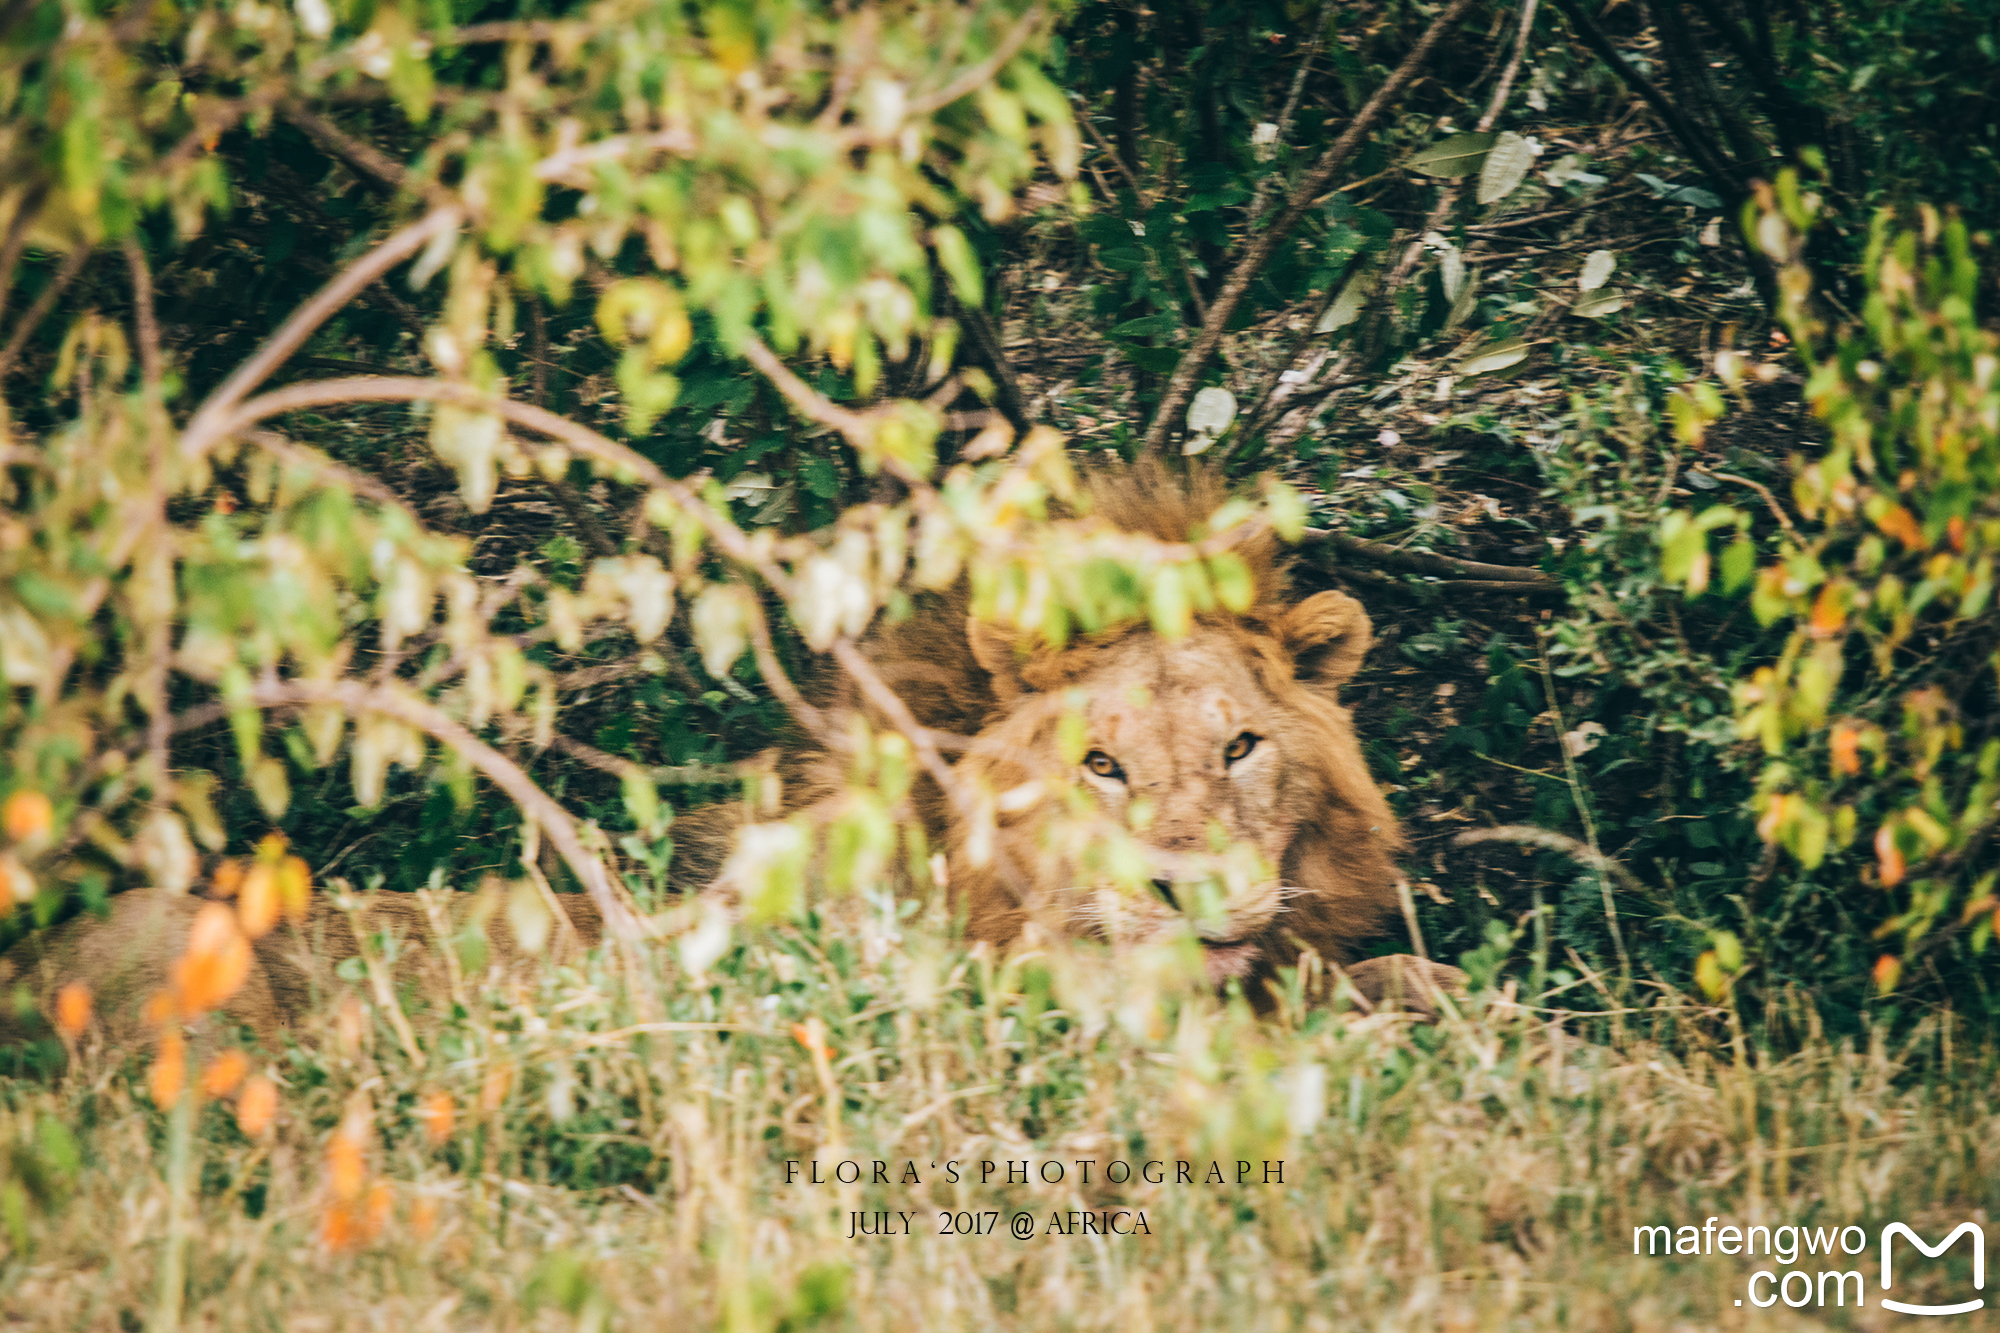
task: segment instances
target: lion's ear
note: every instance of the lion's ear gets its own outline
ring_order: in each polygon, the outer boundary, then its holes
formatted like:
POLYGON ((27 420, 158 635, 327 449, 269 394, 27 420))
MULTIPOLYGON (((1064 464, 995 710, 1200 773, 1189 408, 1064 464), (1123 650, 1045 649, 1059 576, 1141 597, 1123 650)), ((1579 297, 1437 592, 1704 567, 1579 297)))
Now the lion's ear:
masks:
POLYGON ((1004 627, 969 616, 966 623, 967 638, 975 662, 991 676, 996 697, 1004 703, 1028 691, 1021 674, 1022 660, 1017 651, 1014 635, 1004 627))
POLYGON ((1309 687, 1329 694, 1350 679, 1359 669, 1372 643, 1372 623, 1360 603, 1340 591, 1327 591, 1312 596, 1291 609, 1280 623, 1280 636, 1294 658, 1296 678, 1309 687))

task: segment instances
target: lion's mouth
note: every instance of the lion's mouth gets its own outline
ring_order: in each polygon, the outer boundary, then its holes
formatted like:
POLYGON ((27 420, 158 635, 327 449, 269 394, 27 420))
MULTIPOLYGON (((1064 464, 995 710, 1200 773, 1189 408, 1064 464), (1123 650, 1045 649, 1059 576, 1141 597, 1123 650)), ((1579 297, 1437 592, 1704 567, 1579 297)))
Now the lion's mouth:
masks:
POLYGON ((1211 983, 1219 987, 1229 980, 1246 977, 1254 968, 1262 952, 1255 944, 1242 939, 1219 941, 1203 938, 1201 942, 1206 972, 1211 983))

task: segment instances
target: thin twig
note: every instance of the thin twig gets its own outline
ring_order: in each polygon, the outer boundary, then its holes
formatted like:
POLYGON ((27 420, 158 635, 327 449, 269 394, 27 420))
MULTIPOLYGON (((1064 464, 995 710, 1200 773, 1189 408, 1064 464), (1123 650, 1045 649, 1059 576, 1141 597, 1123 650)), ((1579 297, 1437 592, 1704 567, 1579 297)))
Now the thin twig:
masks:
POLYGON ((89 254, 88 247, 79 246, 65 257, 63 264, 29 309, 25 313, 4 348, 0 350, 0 380, 10 373, 15 362, 33 334, 53 309, 57 301, 80 271, 89 254))
POLYGON ((778 661, 761 602, 753 596, 749 598, 749 634, 754 660, 765 683, 806 733, 824 742, 828 740, 826 721, 820 710, 805 700, 778 661))
POLYGON ((956 78, 939 89, 914 97, 906 105, 905 118, 919 118, 929 115, 974 92, 989 81, 1018 54, 1043 20, 1044 12, 1039 5, 1026 12, 1015 26, 985 58, 961 72, 956 78))
POLYGON ((216 432, 238 406, 326 321, 362 290, 439 237, 456 231, 463 218, 457 207, 440 207, 405 227, 338 274, 292 314, 272 337, 205 400, 182 432, 183 456, 197 457, 221 438, 216 432))
MULTIPOLYGON (((1325 0, 1319 15, 1305 53, 1296 71, 1278 122, 1272 148, 1272 157, 1274 161, 1284 153, 1292 124, 1308 75, 1317 56, 1334 8, 1334 0, 1325 0)), ((1274 172, 1260 175, 1248 214, 1248 223, 1253 229, 1263 214, 1274 172)))
MULTIPOLYGON (((1531 826, 1508 825, 1466 831, 1456 835, 1452 842, 1459 847, 1494 842, 1537 847, 1562 853, 1592 869, 1609 874, 1630 892, 1644 896, 1648 893, 1647 886, 1620 863, 1601 854, 1580 840, 1552 830, 1531 826)), ((1554 775, 1536 773, 1535 776, 1550 777, 1554 775)))
POLYGON ((29 236, 47 192, 47 186, 37 185, 28 191, 17 205, 4 240, 0 242, 0 317, 4 315, 11 296, 15 270, 21 256, 26 250, 29 236))
POLYGON ((461 382, 415 377, 372 377, 304 382, 268 392, 240 406, 230 416, 214 421, 197 437, 192 426, 183 434, 182 451, 194 456, 272 416, 309 407, 364 402, 435 400, 488 410, 522 426, 560 441, 575 451, 632 474, 645 485, 665 493, 673 503, 696 517, 725 556, 755 570, 782 595, 789 595, 791 581, 735 524, 706 505, 686 482, 670 477, 643 455, 569 419, 525 403, 495 397, 461 382))
POLYGON ((1542 633, 1538 629, 1537 644, 1541 674, 1559 751, 1574 804, 1585 830, 1588 849, 1596 859, 1593 865, 1600 871, 1600 887, 1607 924, 1620 958, 1624 976, 1629 984, 1631 977, 1631 964, 1623 939, 1605 868, 1612 863, 1601 853, 1594 821, 1566 737, 1567 731, 1556 692, 1552 671, 1542 633))
POLYGON ((1763 484, 1743 476, 1715 471, 1699 464, 1691 464, 1689 469, 1720 480, 1746 486, 1760 495, 1773 515, 1787 534, 1803 546, 1803 539, 1771 490, 1763 484))
POLYGON ((293 704, 335 704, 352 713, 376 712, 418 729, 454 751, 508 795, 544 831, 597 906, 609 931, 622 942, 635 945, 641 937, 636 917, 626 905, 605 864, 585 848, 573 818, 514 762, 483 742, 467 728, 431 703, 395 687, 370 687, 357 681, 263 681, 250 686, 249 701, 259 707, 293 704))
POLYGON ((1319 543, 1375 563, 1427 575, 1521 584, 1554 589, 1560 588, 1560 583, 1549 575, 1536 569, 1463 560, 1430 552, 1406 551, 1377 542, 1325 529, 1306 529, 1302 540, 1308 543, 1319 543))
POLYGON ((1576 0, 1552 0, 1568 19, 1579 37, 1631 90, 1645 101, 1687 151, 1701 170, 1732 200, 1741 199, 1742 193, 1731 166, 1703 131, 1686 117, 1643 75, 1620 54, 1603 31, 1576 0))
POLYGON ((615 756, 561 733, 551 736, 550 748, 595 769, 621 777, 635 770, 655 783, 675 785, 706 785, 739 781, 751 768, 745 764, 643 765, 615 756))
POLYGON ((331 156, 338 158, 359 174, 374 181, 393 194, 408 189, 421 193, 436 207, 450 206, 450 194, 435 182, 414 176, 404 166, 371 145, 348 134, 297 99, 289 99, 280 105, 280 114, 331 156))
POLYGON ((155 311, 153 282, 149 266, 135 236, 127 236, 123 246, 132 285, 135 340, 138 346, 142 380, 149 396, 157 397, 164 369, 159 326, 155 311))

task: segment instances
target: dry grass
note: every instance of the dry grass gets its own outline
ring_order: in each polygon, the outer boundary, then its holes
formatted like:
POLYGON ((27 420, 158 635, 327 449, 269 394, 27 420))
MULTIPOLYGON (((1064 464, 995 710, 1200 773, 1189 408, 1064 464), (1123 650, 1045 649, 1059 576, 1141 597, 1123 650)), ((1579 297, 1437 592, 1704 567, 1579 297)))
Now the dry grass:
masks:
MULTIPOLYGON (((854 898, 836 919, 751 936, 698 980, 666 949, 641 985, 608 964, 464 987, 462 1012, 405 998, 424 1064, 407 1054, 394 1016, 365 1006, 363 984, 267 1066, 284 1084, 277 1123, 252 1140, 220 1102, 204 1107, 195 1139, 184 1327, 227 1329, 721 1328, 726 1329, 1636 1329, 1879 1327, 1883 1313, 1738 1309, 1751 1260, 1632 1257, 1634 1224, 1693 1221, 1936 1226, 1992 1206, 1999 1124, 1989 1047, 1971 1051, 1939 1020, 1898 1045, 1852 1049, 1803 1033, 1785 1058, 1735 1052, 1718 1015, 1681 1007, 1567 1024, 1488 995, 1436 1030, 1291 1004, 1264 1021, 1173 987, 1140 964, 1116 980, 1100 960, 1047 956, 1003 965, 945 947, 939 922, 854 898), (785 1162, 813 1160, 914 1163, 922 1184, 787 1185, 785 1162), (344 1247, 327 1243, 342 1119, 361 1130, 363 1176, 344 1247), (1047 1235, 1050 1215, 1113 1208, 1143 1209, 1150 1236, 1047 1235), (952 1162, 1069 1163, 1058 1185, 945 1180, 952 1162), (1196 1184, 1104 1183, 1110 1159, 1193 1161, 1196 1184), (849 1240, 851 1211, 912 1212, 910 1237, 849 1240), (995 1235, 937 1236, 939 1211, 995 1212, 995 1235), (1284 1185, 1233 1184, 1236 1160, 1284 1162, 1284 1185), (639 1022, 725 1026, 615 1035, 639 1022), (1032 1240, 1007 1234, 1017 1210, 1036 1219, 1032 1240), (1214 1158, 1233 1183, 1199 1183, 1214 1158)), ((14 1178, 27 1179, 56 1119, 73 1129, 83 1164, 22 1215, 0 1270, 7 1319, 32 1328, 134 1329, 152 1320, 170 1213, 165 1118, 147 1100, 142 1064, 86 1049, 58 1083, 0 1083, 0 1144, 14 1178)), ((1913 1270, 1896 1294, 1922 1300, 1924 1273, 1913 1270)), ((1875 1295, 1873 1254, 1856 1259, 1875 1295)))

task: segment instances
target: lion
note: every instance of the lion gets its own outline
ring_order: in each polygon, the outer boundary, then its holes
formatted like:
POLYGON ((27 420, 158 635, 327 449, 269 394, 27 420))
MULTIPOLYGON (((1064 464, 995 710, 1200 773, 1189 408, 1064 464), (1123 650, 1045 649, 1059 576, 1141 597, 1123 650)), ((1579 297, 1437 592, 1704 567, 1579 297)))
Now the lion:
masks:
MULTIPOLYGON (((1268 530, 1236 549, 1252 573, 1257 597, 1243 613, 1203 612, 1185 636, 1169 641, 1141 620, 1050 648, 965 615, 964 588, 878 634, 869 657, 927 727, 972 738, 954 766, 955 785, 1004 794, 990 840, 933 789, 925 820, 948 848, 948 882, 972 937, 1005 949, 1032 926, 1124 946, 1194 937, 1213 985, 1235 984, 1262 1006, 1279 969, 1294 965, 1307 948, 1343 970, 1366 1002, 1394 1001, 1431 1015, 1436 997, 1464 980, 1460 970, 1405 954, 1356 961, 1360 946, 1381 935, 1400 910, 1396 856, 1405 846, 1398 821, 1371 777, 1338 690, 1360 669, 1372 642, 1372 624, 1359 602, 1339 590, 1294 598, 1286 557, 1268 530), (1049 837, 1050 817, 1073 778, 1105 823, 1131 830, 1146 863, 1150 892, 1124 892, 1049 837), (1063 757, 1064 718, 1079 710, 1085 737, 1080 763, 1063 757), (1221 849, 1254 847, 1264 872, 1250 877, 1221 849)), ((1212 472, 1176 478, 1161 464, 1143 464, 1122 474, 1098 473, 1087 482, 1090 513, 1118 530, 1173 542, 1190 541, 1227 498, 1212 472)))
MULTIPOLYGON (((1436 997, 1463 981, 1459 970, 1407 955, 1358 959, 1359 948, 1389 927, 1398 910, 1396 854, 1405 847, 1398 822, 1369 773, 1339 691, 1363 664, 1373 636, 1360 603, 1339 590, 1295 598, 1280 544, 1268 532, 1240 546, 1257 594, 1243 613, 1202 612, 1186 635, 1169 641, 1141 621, 1080 637, 1059 648, 1031 644, 970 615, 967 586, 918 598, 912 615, 880 627, 864 642, 869 663, 932 734, 968 738, 952 769, 954 788, 1004 794, 989 832, 928 777, 913 790, 913 808, 932 845, 945 847, 949 890, 971 938, 1005 950, 1036 929, 1124 947, 1190 939, 1199 945, 1208 981, 1268 1004, 1270 982, 1308 950, 1343 970, 1364 1001, 1434 1014, 1436 997), (1129 831, 1145 864, 1146 893, 1123 890, 1050 831, 1073 779, 1102 823, 1129 831), (1086 741, 1079 763, 1063 758, 1064 718, 1080 711, 1086 741)), ((162 983, 199 901, 142 889, 117 896, 108 922, 84 916, 14 947, 0 964, 0 986, 23 985, 44 1005, 64 979, 92 978, 112 999, 100 1009, 115 1034, 133 1033, 142 1000, 162 983)), ((252 977, 225 1011, 269 1038, 308 1007, 334 964, 358 949, 347 917, 316 892, 305 928, 259 940, 252 977)), ((1174 542, 1189 540, 1226 496, 1213 476, 1176 477, 1152 464, 1088 480, 1089 512, 1117 529, 1174 542)), ((696 890, 724 874, 731 832, 749 817, 740 803, 701 810, 677 823, 676 883, 696 890)), ((849 759, 835 746, 805 743, 785 758, 790 811, 837 806, 849 759)), ((366 909, 416 943, 402 952, 402 972, 439 966, 440 955, 421 946, 435 925, 409 894, 374 893, 366 909)), ((812 686, 836 737, 841 716, 859 711, 879 728, 885 721, 852 680, 827 671, 812 686)), ((602 917, 586 895, 561 894, 566 947, 591 947, 603 937, 602 917)), ((520 953, 501 921, 495 944, 501 961, 520 953)), ((0 1011, 0 1038, 17 1020, 0 1011)))

